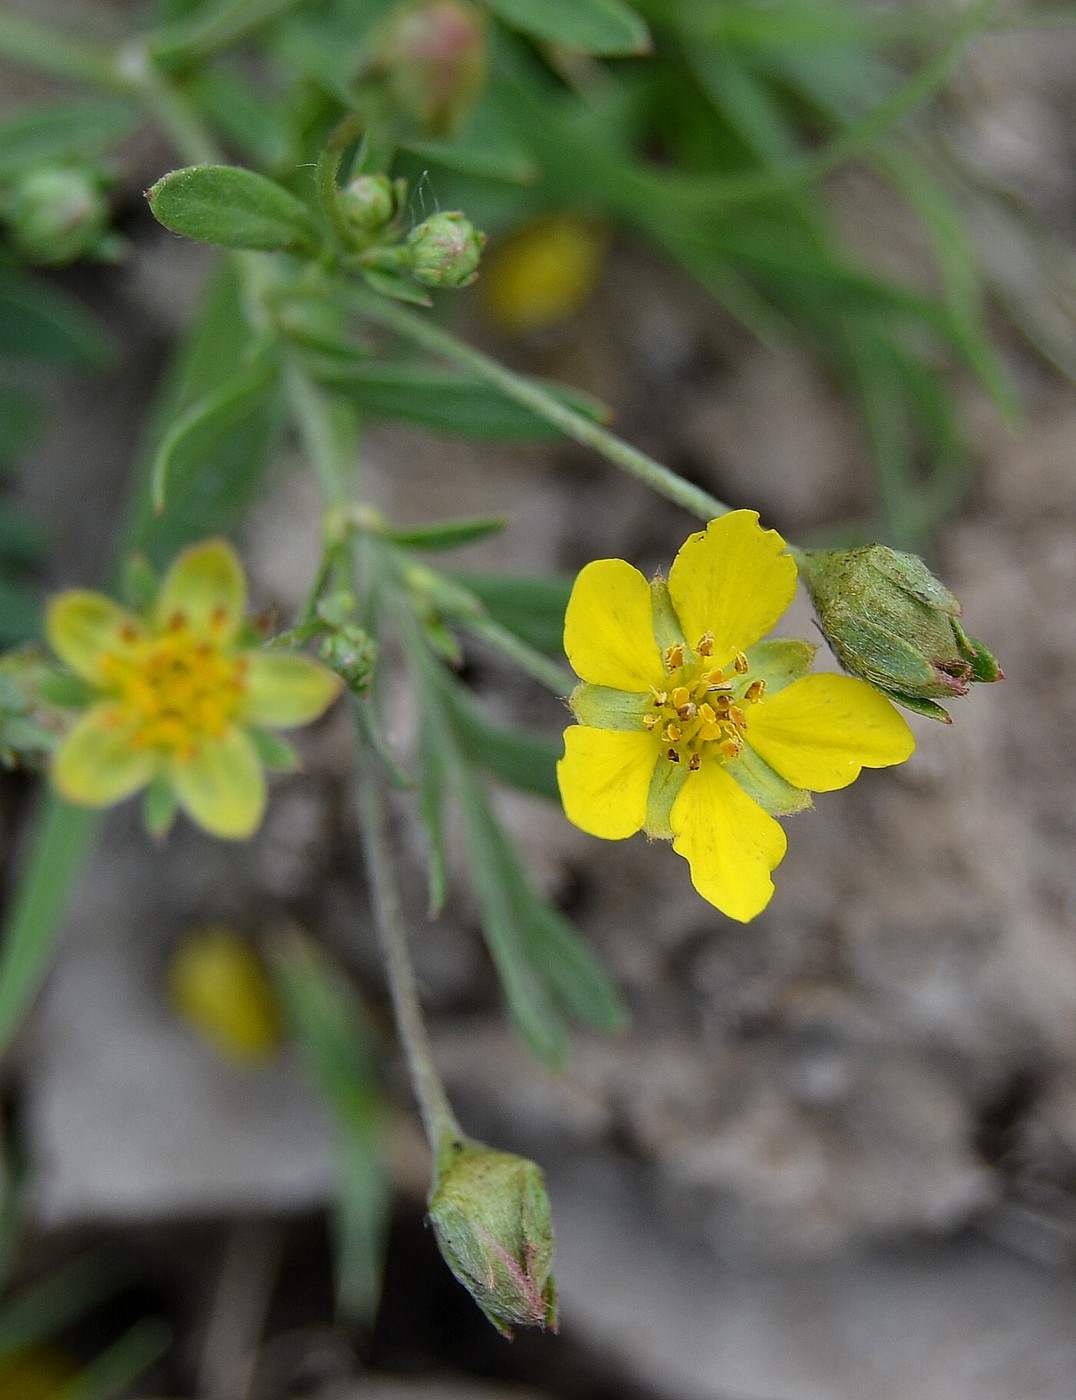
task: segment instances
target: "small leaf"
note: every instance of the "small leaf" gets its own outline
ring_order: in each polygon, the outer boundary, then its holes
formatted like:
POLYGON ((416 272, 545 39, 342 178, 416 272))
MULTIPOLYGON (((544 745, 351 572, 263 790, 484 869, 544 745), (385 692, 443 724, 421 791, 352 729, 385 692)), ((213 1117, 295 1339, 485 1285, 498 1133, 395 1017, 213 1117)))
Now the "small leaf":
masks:
POLYGON ((223 247, 263 251, 296 251, 313 249, 319 241, 319 229, 310 209, 285 189, 260 174, 239 167, 208 165, 182 168, 162 177, 146 194, 156 220, 177 234, 223 247))
MULTIPOLYGON (((420 816, 426 831, 428 846, 428 908, 431 916, 439 915, 444 907, 446 896, 446 861, 444 823, 445 758, 436 739, 436 726, 428 723, 423 726, 420 749, 420 816)), ((436 696, 432 703, 439 703, 436 696)))
POLYGON ((560 799, 556 776, 556 763, 562 755, 562 743, 510 729, 493 723, 480 713, 463 687, 455 686, 451 689, 453 713, 462 748, 475 763, 511 787, 555 800, 560 799))
MULTIPOLYGON (((531 442, 553 441, 562 437, 559 429, 485 384, 450 372, 413 364, 322 356, 308 360, 310 370, 321 382, 338 388, 361 410, 373 415, 418 424, 433 431, 488 440, 531 442)), ((563 403, 597 422, 605 420, 605 406, 588 394, 546 382, 543 386, 563 403)))
POLYGON ((627 55, 648 53, 651 47, 646 24, 633 10, 619 0, 481 0, 485 7, 507 25, 540 39, 576 48, 586 52, 605 55, 627 55))
POLYGON ((406 547, 426 551, 442 551, 457 548, 487 537, 505 528, 509 522, 509 517, 500 516, 450 520, 411 529, 386 529, 380 533, 396 544, 406 547))
POLYGON ((363 273, 364 280, 375 291, 389 298, 425 308, 433 307, 433 302, 429 295, 419 287, 405 278, 388 272, 376 269, 365 269, 363 273))
POLYGON ((249 728, 246 732, 252 741, 260 759, 264 766, 276 771, 295 772, 300 766, 299 757, 292 745, 271 732, 256 728, 249 728))
POLYGON ((176 420, 161 441, 152 466, 152 496, 154 509, 159 513, 164 511, 170 474, 174 471, 182 477, 195 470, 215 450, 264 408, 268 389, 274 378, 274 367, 264 362, 196 401, 176 420))

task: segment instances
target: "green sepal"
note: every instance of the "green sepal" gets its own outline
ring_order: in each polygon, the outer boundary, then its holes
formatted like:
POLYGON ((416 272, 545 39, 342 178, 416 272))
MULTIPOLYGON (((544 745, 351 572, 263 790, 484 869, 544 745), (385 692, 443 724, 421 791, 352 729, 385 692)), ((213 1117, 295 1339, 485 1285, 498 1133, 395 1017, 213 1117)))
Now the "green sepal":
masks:
POLYGON ((644 716, 654 710, 650 694, 625 692, 609 687, 590 684, 584 682, 575 687, 568 698, 568 704, 579 723, 595 728, 624 731, 636 731, 645 729, 644 716))
POLYGON ((878 687, 892 702, 920 715, 948 724, 952 722, 952 718, 943 706, 925 697, 917 697, 878 687))
POLYGON ((674 763, 663 757, 659 757, 654 770, 649 790, 644 831, 649 839, 673 840, 674 836, 670 821, 672 807, 689 774, 689 767, 683 762, 674 763))
POLYGON ((88 681, 71 673, 57 670, 45 672, 38 681, 37 688, 38 697, 49 704, 65 708, 79 709, 87 707, 95 700, 97 693, 88 681))
POLYGON ((725 770, 756 803, 772 816, 784 816, 810 809, 813 803, 810 792, 794 787, 772 769, 748 744, 744 747, 739 756, 725 764, 725 770))
POLYGON ((320 242, 318 226, 310 209, 287 190, 264 176, 243 168, 221 165, 197 165, 173 171, 156 182, 146 194, 153 215, 163 226, 182 236, 228 248, 261 251, 310 251, 320 242))
POLYGON ((395 529, 387 528, 380 532, 394 543, 409 548, 427 551, 441 551, 455 549, 487 537, 504 529, 510 522, 510 516, 495 516, 448 520, 412 529, 395 529))
POLYGON ((158 774, 149 783, 144 794, 142 806, 144 826, 151 835, 158 838, 164 837, 171 828, 178 811, 178 798, 172 786, 163 774, 158 774))
POLYGON ((973 681, 988 683, 1003 679, 1003 673, 995 657, 982 642, 966 633, 959 623, 953 618, 952 627, 961 653, 971 666, 973 681))
POLYGON ((434 305, 432 299, 416 285, 405 278, 396 274, 380 270, 367 268, 363 273, 364 280, 371 289, 386 297, 429 309, 434 305))
POLYGON ((288 772, 298 771, 300 764, 299 756, 293 747, 278 736, 263 729, 252 727, 245 730, 251 740, 263 765, 267 768, 277 771, 288 772))
POLYGON ((692 653, 684 635, 681 625, 670 598, 667 581, 664 577, 657 575, 652 580, 650 585, 651 591, 653 627, 654 636, 659 650, 663 652, 673 646, 678 645, 683 646, 686 658, 692 653))
POLYGON ((912 596, 932 609, 936 609, 955 617, 962 612, 961 604, 948 588, 933 574, 919 556, 903 551, 892 550, 879 546, 869 546, 864 553, 869 553, 873 566, 912 596))
POLYGON ((128 556, 123 567, 120 589, 122 598, 133 610, 140 614, 147 614, 155 601, 159 588, 159 578, 144 553, 139 552, 128 556))
POLYGON ((746 652, 749 664, 748 681, 757 678, 765 678, 767 693, 773 695, 809 674, 817 648, 811 643, 800 640, 776 638, 758 643, 746 652))

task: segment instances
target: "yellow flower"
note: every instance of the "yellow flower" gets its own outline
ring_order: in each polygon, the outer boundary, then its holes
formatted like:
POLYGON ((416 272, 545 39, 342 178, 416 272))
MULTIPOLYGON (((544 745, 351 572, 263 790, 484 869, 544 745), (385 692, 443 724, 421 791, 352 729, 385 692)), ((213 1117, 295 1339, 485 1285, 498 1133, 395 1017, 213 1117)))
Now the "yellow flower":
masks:
POLYGON ((215 1048, 233 1061, 251 1065, 267 1061, 280 1046, 283 1032, 273 987, 264 965, 251 943, 230 927, 213 925, 189 932, 177 949, 168 970, 168 997, 179 1016, 215 1048))
POLYGON ((674 559, 669 578, 650 582, 622 559, 595 560, 578 575, 568 606, 565 625, 565 652, 582 681, 568 701, 579 724, 568 729, 557 776, 567 817, 586 832, 607 839, 624 839, 639 831, 669 840, 688 861, 695 890, 730 917, 747 922, 765 907, 774 891, 770 875, 786 853, 786 837, 776 818, 811 806, 809 791, 835 790, 854 782, 863 767, 884 767, 907 760, 915 747, 911 731, 892 705, 866 682, 844 675, 808 674, 815 648, 805 641, 762 640, 793 599, 798 571, 778 533, 760 529, 756 512, 735 510, 689 537, 674 559))
POLYGON ((247 588, 240 561, 229 544, 215 539, 189 548, 174 561, 147 616, 136 615, 95 591, 69 591, 56 596, 47 612, 47 634, 59 658, 92 689, 92 701, 54 754, 51 777, 61 796, 74 803, 94 807, 112 805, 151 783, 166 812, 176 803, 210 834, 226 838, 248 838, 261 822, 266 799, 263 755, 274 742, 263 730, 307 724, 322 714, 341 690, 337 677, 309 657, 247 648, 240 636, 247 588))
POLYGON ((590 298, 597 284, 607 240, 594 224, 579 218, 563 215, 539 219, 516 230, 492 249, 486 260, 480 285, 484 307, 490 320, 502 331, 512 334, 528 334, 549 329, 568 319, 590 298))

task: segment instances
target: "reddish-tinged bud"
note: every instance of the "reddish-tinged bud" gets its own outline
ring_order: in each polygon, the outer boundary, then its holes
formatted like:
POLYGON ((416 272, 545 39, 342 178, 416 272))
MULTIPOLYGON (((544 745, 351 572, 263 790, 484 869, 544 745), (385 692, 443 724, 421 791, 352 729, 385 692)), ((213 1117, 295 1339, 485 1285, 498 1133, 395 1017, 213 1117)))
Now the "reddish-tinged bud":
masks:
POLYGON ((423 0, 395 11, 375 37, 370 68, 383 78, 392 108, 423 135, 441 139, 461 129, 485 83, 488 65, 486 26, 482 13, 463 0, 423 0))

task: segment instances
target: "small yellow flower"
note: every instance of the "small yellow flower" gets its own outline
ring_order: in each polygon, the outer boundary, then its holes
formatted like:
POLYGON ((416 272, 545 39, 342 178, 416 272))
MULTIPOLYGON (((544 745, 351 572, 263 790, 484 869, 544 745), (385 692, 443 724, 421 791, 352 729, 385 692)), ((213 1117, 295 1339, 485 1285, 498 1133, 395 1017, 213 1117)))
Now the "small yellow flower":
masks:
POLYGON ((864 681, 842 675, 808 674, 815 648, 806 641, 761 640, 787 608, 795 592, 797 569, 778 533, 760 528, 757 513, 740 510, 721 517, 688 538, 673 562, 669 577, 650 582, 622 559, 597 560, 584 568, 574 584, 565 621, 565 650, 581 682, 568 701, 579 724, 568 729, 558 775, 565 813, 582 830, 605 839, 624 839, 640 831, 669 840, 688 861, 698 894, 731 917, 746 922, 761 912, 774 892, 770 874, 786 853, 786 835, 776 819, 811 806, 809 791, 830 791, 852 783, 864 767, 884 767, 905 761, 915 749, 911 730, 889 702, 864 681))
POLYGON ((222 925, 211 925, 189 932, 177 949, 168 970, 168 996, 177 1014, 206 1041, 233 1061, 254 1066, 269 1059, 280 1046, 283 1036, 281 1020, 273 987, 263 963, 251 943, 234 930, 222 925))
POLYGON ((595 291, 607 242, 602 232, 592 223, 576 217, 562 215, 536 220, 513 232, 488 253, 480 286, 484 308, 491 322, 508 334, 528 334, 553 328, 577 312, 595 291))
POLYGON ((174 561, 147 616, 139 616, 94 591, 69 591, 56 596, 47 612, 47 634, 59 658, 92 688, 93 700, 54 754, 51 777, 61 796, 74 803, 92 807, 110 806, 152 783, 169 793, 196 823, 215 836, 238 839, 250 836, 262 820, 267 789, 259 743, 263 729, 305 725, 320 716, 340 692, 340 681, 317 662, 305 656, 247 648, 239 636, 247 597, 241 562, 227 542, 213 540, 190 547, 174 561))

